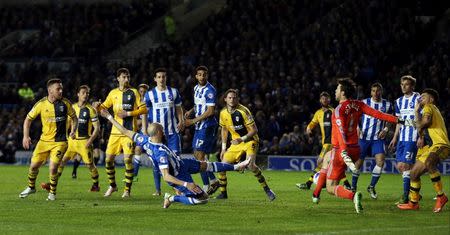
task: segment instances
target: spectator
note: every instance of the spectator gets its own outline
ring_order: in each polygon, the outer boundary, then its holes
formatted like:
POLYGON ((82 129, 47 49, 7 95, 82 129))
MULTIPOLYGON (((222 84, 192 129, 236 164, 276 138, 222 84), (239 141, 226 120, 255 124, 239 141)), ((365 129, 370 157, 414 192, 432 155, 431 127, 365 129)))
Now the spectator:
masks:
POLYGON ((22 87, 18 90, 18 93, 22 100, 29 102, 29 101, 33 101, 35 97, 34 91, 29 87, 27 83, 23 83, 22 87))

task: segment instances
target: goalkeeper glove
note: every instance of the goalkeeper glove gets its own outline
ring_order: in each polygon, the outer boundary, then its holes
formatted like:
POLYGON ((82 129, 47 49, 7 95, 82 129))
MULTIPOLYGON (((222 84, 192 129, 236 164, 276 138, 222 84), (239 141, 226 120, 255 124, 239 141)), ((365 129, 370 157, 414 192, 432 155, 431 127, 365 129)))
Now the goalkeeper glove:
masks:
POLYGON ((416 125, 415 121, 411 119, 408 119, 398 118, 397 123, 401 124, 405 126, 410 126, 415 127, 416 125))
POLYGON ((342 150, 344 151, 341 151, 341 156, 344 161, 344 162, 351 171, 354 172, 357 170, 355 164, 354 165, 353 161, 348 154, 346 150, 342 150))

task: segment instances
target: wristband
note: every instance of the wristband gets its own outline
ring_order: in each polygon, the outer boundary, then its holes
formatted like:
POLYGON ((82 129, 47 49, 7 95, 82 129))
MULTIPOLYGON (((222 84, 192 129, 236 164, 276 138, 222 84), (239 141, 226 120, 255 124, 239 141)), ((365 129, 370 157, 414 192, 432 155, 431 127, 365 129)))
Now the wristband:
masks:
POLYGON ((112 115, 110 113, 106 118, 109 120, 113 119, 112 115))
POLYGON ((249 138, 247 137, 249 136, 245 135, 241 137, 242 141, 244 141, 244 142, 249 138))
POLYGON ((185 188, 186 186, 187 188, 188 182, 184 182, 183 185, 185 188))
POLYGON ((222 143, 222 150, 226 150, 226 143, 222 143))

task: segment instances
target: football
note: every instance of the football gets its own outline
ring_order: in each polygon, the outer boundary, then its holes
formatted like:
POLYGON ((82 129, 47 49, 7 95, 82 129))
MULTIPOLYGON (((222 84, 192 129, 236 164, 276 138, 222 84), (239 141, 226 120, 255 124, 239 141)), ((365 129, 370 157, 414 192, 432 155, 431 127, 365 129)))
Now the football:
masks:
POLYGON ((313 179, 313 183, 316 184, 317 184, 320 174, 320 172, 318 172, 314 174, 313 179))

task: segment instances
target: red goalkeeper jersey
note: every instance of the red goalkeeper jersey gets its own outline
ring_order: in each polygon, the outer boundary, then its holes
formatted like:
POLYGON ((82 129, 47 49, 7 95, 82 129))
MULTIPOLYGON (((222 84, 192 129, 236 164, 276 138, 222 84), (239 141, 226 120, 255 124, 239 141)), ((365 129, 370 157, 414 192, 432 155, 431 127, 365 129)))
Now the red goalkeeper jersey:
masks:
POLYGON ((363 114, 369 115, 378 119, 394 123, 397 123, 397 117, 376 110, 367 105, 361 101, 357 100, 346 100, 338 105, 335 109, 332 116, 332 144, 334 148, 338 148, 341 150, 345 150, 349 147, 358 147, 358 131, 357 129, 360 118, 363 114))

